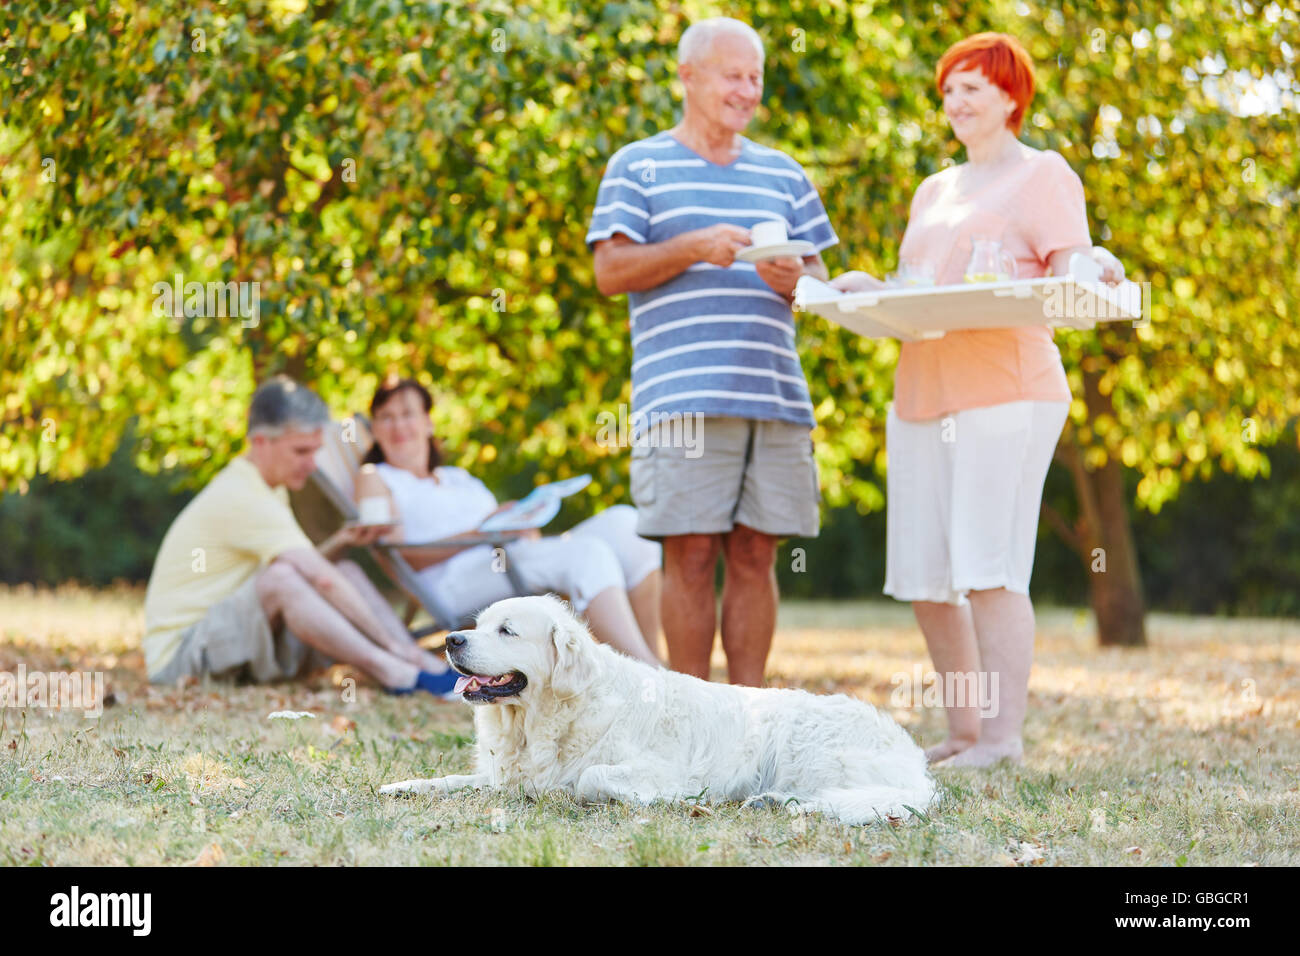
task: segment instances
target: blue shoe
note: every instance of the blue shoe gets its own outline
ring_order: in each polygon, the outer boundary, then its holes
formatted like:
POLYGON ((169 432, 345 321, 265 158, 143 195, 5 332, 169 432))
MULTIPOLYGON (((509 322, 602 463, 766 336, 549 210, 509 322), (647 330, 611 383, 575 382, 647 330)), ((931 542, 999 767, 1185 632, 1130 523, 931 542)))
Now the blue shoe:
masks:
POLYGON ((422 670, 417 677, 416 688, 423 690, 445 701, 459 701, 463 699, 461 695, 455 692, 455 688, 462 675, 449 668, 445 671, 437 674, 422 670))
POLYGON ((420 671, 417 677, 416 684, 408 688, 385 687, 383 691, 392 696, 408 696, 417 690, 423 690, 443 700, 450 701, 459 701, 463 700, 462 696, 455 692, 455 686, 461 675, 449 669, 441 674, 424 671, 420 671))

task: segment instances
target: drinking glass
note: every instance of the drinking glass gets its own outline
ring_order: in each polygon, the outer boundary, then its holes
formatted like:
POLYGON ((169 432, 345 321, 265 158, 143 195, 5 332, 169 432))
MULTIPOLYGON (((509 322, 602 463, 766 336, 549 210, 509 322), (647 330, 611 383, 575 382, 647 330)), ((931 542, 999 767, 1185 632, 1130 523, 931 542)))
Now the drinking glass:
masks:
POLYGON ((935 285, 935 268, 934 263, 928 260, 910 257, 901 259, 897 271, 888 274, 885 281, 887 286, 895 288, 905 288, 930 287, 935 285))
POLYGON ((972 241, 972 254, 964 274, 964 282, 971 283, 1005 281, 1015 277, 1016 267, 1013 257, 1003 249, 999 240, 991 237, 974 237, 972 241))

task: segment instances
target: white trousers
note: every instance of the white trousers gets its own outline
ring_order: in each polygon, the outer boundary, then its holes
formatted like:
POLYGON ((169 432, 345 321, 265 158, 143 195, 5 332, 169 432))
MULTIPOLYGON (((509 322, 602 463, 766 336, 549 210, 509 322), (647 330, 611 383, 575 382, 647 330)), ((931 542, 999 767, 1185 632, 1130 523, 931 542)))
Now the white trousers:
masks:
POLYGON ((420 572, 432 590, 436 591, 448 606, 448 611, 462 619, 515 594, 503 562, 511 562, 531 593, 554 591, 567 595, 576 612, 583 613, 593 597, 612 586, 630 590, 661 565, 661 545, 636 535, 637 511, 629 505, 615 505, 580 523, 562 535, 508 543, 501 556, 489 544, 475 547, 420 572))
POLYGON ((901 421, 890 408, 887 423, 887 565, 884 592, 900 600, 965 604, 967 591, 1001 588, 1028 595, 1032 571, 1043 485, 1070 403, 1025 400, 959 411, 943 417, 919 422, 901 421))

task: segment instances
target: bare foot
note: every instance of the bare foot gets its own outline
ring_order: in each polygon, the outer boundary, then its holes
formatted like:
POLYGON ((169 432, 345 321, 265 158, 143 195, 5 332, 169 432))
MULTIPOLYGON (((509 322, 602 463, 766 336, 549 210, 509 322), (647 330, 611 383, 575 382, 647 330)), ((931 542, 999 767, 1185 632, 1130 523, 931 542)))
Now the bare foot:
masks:
POLYGON ((975 745, 977 741, 967 738, 949 738, 925 751, 927 762, 932 764, 946 759, 975 745))
POLYGON ((954 767, 965 768, 988 767, 1003 761, 1014 763, 1020 763, 1023 757, 1023 745, 1019 737, 1011 740, 994 743, 980 742, 944 760, 942 764, 945 768, 954 767))
POLYGON ((408 656, 408 660, 422 670, 435 674, 441 674, 447 670, 448 666, 442 658, 422 648, 416 647, 413 652, 408 656))

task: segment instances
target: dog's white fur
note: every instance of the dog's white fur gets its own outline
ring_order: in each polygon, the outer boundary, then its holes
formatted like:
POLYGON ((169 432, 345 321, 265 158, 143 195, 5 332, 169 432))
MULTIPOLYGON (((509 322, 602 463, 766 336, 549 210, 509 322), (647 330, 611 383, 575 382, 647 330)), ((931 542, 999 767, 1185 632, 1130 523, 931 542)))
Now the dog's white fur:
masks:
POLYGON ((926 809, 936 793, 923 752, 898 724, 869 705, 844 695, 815 695, 794 689, 764 689, 720 684, 645 665, 596 642, 561 600, 548 596, 504 599, 482 612, 460 648, 449 648, 449 659, 461 673, 493 676, 518 671, 529 681, 521 694, 476 705, 477 773, 382 786, 381 793, 445 793, 464 788, 522 788, 531 795, 558 788, 585 802, 618 801, 635 804, 702 796, 707 801, 745 800, 751 805, 784 804, 793 812, 824 812, 852 825, 926 809))

